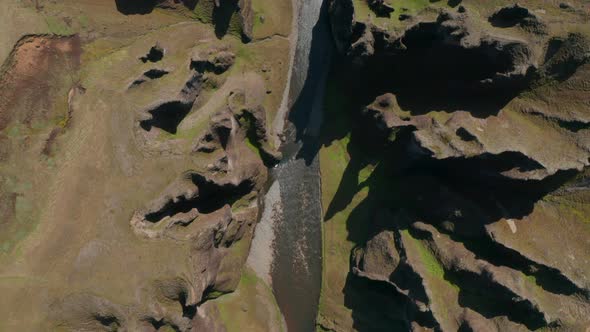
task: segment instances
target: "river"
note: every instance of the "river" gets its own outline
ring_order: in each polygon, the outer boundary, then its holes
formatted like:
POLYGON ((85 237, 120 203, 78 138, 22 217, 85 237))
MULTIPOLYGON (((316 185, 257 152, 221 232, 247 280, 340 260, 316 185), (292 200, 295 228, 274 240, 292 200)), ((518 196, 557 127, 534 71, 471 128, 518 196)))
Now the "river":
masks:
POLYGON ((324 90, 332 49, 332 40, 327 15, 327 0, 300 0, 297 24, 298 34, 293 64, 289 95, 289 118, 284 131, 286 142, 283 146, 284 160, 271 173, 272 179, 277 182, 280 190, 278 202, 280 213, 275 215, 274 225, 275 229, 274 260, 270 271, 273 289, 279 306, 283 314, 289 332, 308 332, 315 331, 315 324, 321 287, 322 263, 321 225, 322 221, 321 190, 319 163, 317 154, 318 138, 322 111, 324 90))

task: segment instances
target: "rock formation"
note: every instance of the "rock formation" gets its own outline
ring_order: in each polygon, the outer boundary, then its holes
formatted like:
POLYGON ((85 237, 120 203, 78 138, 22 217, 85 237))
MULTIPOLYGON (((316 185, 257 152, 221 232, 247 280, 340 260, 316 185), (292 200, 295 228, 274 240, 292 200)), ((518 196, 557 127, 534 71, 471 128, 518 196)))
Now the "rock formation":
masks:
MULTIPOLYGON (((583 275, 588 275, 583 252, 589 252, 585 184, 588 166, 588 71, 590 64, 590 35, 577 29, 589 15, 580 11, 558 25, 548 13, 567 9, 530 2, 497 7, 466 0, 456 7, 441 2, 410 13, 412 18, 382 17, 371 2, 368 16, 361 4, 351 1, 330 1, 330 12, 335 41, 341 57, 333 72, 350 71, 351 78, 334 84, 344 95, 354 93, 345 106, 332 112, 351 119, 350 126, 326 132, 325 154, 336 153, 333 145, 347 141, 348 163, 328 205, 326 214, 327 248, 339 248, 352 241, 348 279, 333 278, 329 261, 340 257, 327 250, 328 271, 318 323, 324 331, 366 330, 435 331, 520 331, 544 329, 559 331, 583 331, 590 326, 590 287, 583 275), (340 297, 331 289, 344 289, 344 305, 352 311, 349 319, 336 305, 340 297), (340 222, 350 231, 347 239, 340 239, 334 230, 340 222)), ((336 180, 324 179, 323 191, 331 191, 329 184, 336 180)), ((322 159, 324 169, 330 158, 322 159)))
MULTIPOLYGON (((32 16, 29 27, 13 24, 9 33, 24 35, 15 45, 0 45, 12 48, 1 69, 0 116, 0 213, 3 225, 0 287, 4 295, 0 303, 0 330, 47 331, 228 331, 239 325, 278 331, 282 323, 272 294, 245 264, 264 197, 269 168, 281 159, 269 136, 275 132, 270 124, 282 100, 269 91, 281 91, 286 87, 287 69, 279 64, 288 63, 289 41, 255 32, 265 40, 262 44, 246 43, 253 36, 253 14, 250 1, 171 1, 135 2, 122 0, 103 3, 67 4, 65 9, 53 3, 6 5, 15 12, 37 10, 40 17, 32 16), (236 305, 257 315, 227 315, 236 305), (34 31, 38 18, 48 30, 34 31)), ((258 25, 269 31, 285 27, 258 25)))
MULTIPOLYGON (((587 1, 375 0, 327 0, 319 22, 298 41, 311 39, 310 55, 300 48, 292 26, 302 23, 289 0, 202 0, 22 1, 4 0, 0 23, 0 262, 0 331, 281 331, 284 323, 272 290, 248 265, 250 249, 274 167, 286 174, 285 162, 295 162, 309 172, 287 174, 309 202, 306 180, 320 169, 324 224, 316 226, 323 239, 321 296, 317 318, 317 331, 590 331, 590 8, 587 1), (328 73, 320 134, 282 132, 283 108, 304 99, 323 100, 300 77, 312 81, 328 73), (328 70, 318 52, 326 16, 336 50, 328 70), (308 64, 310 72, 291 75, 289 64, 308 64), (273 145, 288 136, 303 138, 302 144, 273 145), (296 90, 287 91, 292 76, 296 90)), ((273 186, 284 201, 292 192, 278 180, 273 186)), ((309 238, 300 236, 294 249, 304 247, 309 238)), ((301 257, 302 273, 312 271, 301 257)))

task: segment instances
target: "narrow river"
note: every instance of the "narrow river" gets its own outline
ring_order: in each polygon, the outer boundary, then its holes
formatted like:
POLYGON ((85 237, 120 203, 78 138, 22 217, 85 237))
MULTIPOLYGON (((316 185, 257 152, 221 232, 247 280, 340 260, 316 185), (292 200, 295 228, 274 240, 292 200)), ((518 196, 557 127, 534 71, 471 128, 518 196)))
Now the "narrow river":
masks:
POLYGON ((319 161, 316 153, 322 110, 325 81, 329 67, 332 45, 327 13, 327 0, 300 0, 297 25, 298 35, 289 94, 289 121, 285 128, 286 143, 282 146, 285 157, 283 162, 273 169, 272 176, 280 188, 280 214, 274 222, 275 228, 275 245, 274 260, 271 270, 272 286, 279 306, 284 316, 289 332, 310 332, 315 330, 315 323, 321 286, 322 262, 321 224, 322 220, 319 161))

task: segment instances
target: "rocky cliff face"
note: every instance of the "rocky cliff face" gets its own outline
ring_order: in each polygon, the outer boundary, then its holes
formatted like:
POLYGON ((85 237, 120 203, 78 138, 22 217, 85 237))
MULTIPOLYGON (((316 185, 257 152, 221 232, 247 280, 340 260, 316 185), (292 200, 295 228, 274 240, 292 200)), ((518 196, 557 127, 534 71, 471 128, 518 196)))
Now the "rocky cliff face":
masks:
POLYGON ((128 15, 151 13, 153 10, 158 8, 177 11, 190 16, 193 12, 199 20, 205 23, 213 23, 217 35, 222 36, 233 30, 232 32, 240 34, 244 41, 250 41, 253 37, 254 12, 251 0, 156 0, 146 1, 124 0, 115 0, 117 8, 121 13, 128 15))
POLYGON ((326 106, 331 117, 343 116, 337 129, 325 130, 325 164, 336 151, 333 145, 344 144, 346 165, 341 178, 325 184, 328 263, 319 328, 336 331, 359 330, 512 331, 546 329, 561 331, 585 331, 590 325, 590 286, 587 254, 590 250, 586 188, 588 161, 588 116, 590 108, 590 30, 586 29, 590 14, 586 3, 560 4, 526 0, 517 5, 507 1, 484 3, 480 1, 435 2, 423 5, 402 1, 350 1, 332 1, 330 7, 334 37, 341 57, 333 70, 333 102, 326 106), (328 262, 340 256, 329 249, 351 247, 348 275, 344 280, 328 262), (348 228, 348 238, 338 238, 337 227, 348 228), (337 103, 338 97, 354 93, 346 102, 337 103), (343 299, 329 289, 344 289, 343 299))

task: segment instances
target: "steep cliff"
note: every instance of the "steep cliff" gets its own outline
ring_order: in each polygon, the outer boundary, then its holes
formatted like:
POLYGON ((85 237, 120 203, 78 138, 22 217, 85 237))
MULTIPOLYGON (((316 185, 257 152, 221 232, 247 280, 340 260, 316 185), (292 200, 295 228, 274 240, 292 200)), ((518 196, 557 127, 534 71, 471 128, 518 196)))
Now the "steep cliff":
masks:
POLYGON ((580 2, 563 3, 538 1, 429 1, 333 1, 330 8, 333 33, 340 56, 332 69, 328 90, 321 162, 325 212, 324 279, 318 328, 329 331, 369 330, 506 331, 549 329, 559 331, 585 331, 590 325, 590 290, 587 252, 590 252, 587 187, 590 95, 590 39, 588 3, 580 2))

